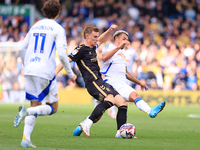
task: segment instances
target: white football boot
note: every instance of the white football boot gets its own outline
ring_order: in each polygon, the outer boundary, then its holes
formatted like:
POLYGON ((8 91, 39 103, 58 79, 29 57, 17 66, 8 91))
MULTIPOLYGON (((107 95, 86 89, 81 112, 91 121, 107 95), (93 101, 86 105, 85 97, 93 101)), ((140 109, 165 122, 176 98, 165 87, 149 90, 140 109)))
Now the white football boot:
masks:
POLYGON ((17 116, 15 117, 14 124, 15 127, 18 127, 22 120, 24 120, 25 116, 26 118, 27 111, 26 107, 22 105, 23 106, 19 106, 19 112, 17 116))
POLYGON ((85 122, 81 122, 80 125, 81 129, 84 133, 86 137, 89 137, 90 135, 90 129, 89 124, 88 126, 85 122))
POLYGON ((37 147, 31 143, 33 142, 31 142, 26 140, 22 140, 21 145, 21 147, 28 148, 32 148, 30 147, 35 148, 37 147))

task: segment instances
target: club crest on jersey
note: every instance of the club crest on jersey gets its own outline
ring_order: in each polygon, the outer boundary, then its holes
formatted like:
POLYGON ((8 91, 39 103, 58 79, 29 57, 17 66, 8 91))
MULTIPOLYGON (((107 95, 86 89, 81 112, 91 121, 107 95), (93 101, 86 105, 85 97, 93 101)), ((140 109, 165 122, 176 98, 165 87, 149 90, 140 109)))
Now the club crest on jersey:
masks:
POLYGON ((122 53, 118 53, 118 56, 120 56, 124 59, 126 60, 124 55, 122 53))
POLYGON ((75 49, 72 51, 72 55, 76 55, 78 51, 79 50, 75 49))

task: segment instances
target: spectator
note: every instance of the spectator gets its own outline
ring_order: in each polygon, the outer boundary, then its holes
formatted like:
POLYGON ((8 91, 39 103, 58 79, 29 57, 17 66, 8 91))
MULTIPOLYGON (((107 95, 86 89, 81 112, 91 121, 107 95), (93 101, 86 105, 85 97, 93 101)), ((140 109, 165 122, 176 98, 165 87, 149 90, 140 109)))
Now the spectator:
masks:
MULTIPOLYGON (((200 2, 193 0, 189 3, 188 1, 164 0, 166 1, 156 0, 143 1, 141 0, 132 1, 134 0, 98 0, 94 1, 90 0, 80 0, 76 1, 68 0, 61 0, 62 8, 60 17, 57 21, 62 25, 66 32, 68 39, 68 53, 78 44, 82 42, 81 31, 86 26, 90 24, 97 26, 100 30, 102 32, 107 29, 110 25, 114 23, 118 25, 118 29, 126 30, 129 33, 131 42, 131 48, 135 49, 141 62, 140 66, 138 68, 138 78, 142 80, 146 80, 151 88, 158 89, 170 90, 174 89, 176 91, 189 89, 194 90, 200 90, 200 73, 199 69, 200 65, 200 2)), ((8 16, 7 18, 0 16, 0 41, 3 42, 9 40, 9 42, 18 42, 24 38, 29 28, 27 23, 22 16, 8 16)), ((0 57, 1 61, 0 65, 1 75, 5 77, 5 71, 7 68, 7 74, 16 68, 18 69, 18 78, 22 75, 23 70, 20 60, 13 58, 12 54, 8 51, 7 53, 0 53, 0 57), (8 70, 6 65, 9 60, 15 60, 16 64, 12 64, 8 70)), ((58 84, 62 87, 69 85, 75 86, 71 84, 66 75, 63 74, 58 75, 58 84)), ((15 84, 14 88, 22 89, 23 86, 15 84)), ((5 88, 5 83, 2 79, 2 88, 5 88)), ((18 53, 16 51, 14 54, 16 58, 18 57, 18 53)), ((100 63, 102 59, 98 56, 100 63)), ((76 84, 76 86, 82 86, 83 85, 76 84)), ((72 65, 77 69, 75 64, 72 65)), ((102 51, 100 47, 98 51, 102 51)))

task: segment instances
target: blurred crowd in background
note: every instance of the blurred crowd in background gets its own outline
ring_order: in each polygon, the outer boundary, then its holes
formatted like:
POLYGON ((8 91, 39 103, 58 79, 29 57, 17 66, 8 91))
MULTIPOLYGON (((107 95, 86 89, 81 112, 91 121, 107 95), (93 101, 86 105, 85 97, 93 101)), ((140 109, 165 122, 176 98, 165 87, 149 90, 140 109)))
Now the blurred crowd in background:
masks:
MULTIPOLYGON (((139 59, 139 66, 133 64, 132 73, 137 76, 137 78, 146 82, 150 89, 162 89, 166 91, 171 90, 179 91, 184 90, 200 90, 200 4, 200 0, 60 0, 61 6, 62 7, 59 19, 56 21, 66 30, 68 46, 68 53, 84 40, 82 36, 82 32, 85 27, 92 24, 98 27, 102 33, 109 28, 111 24, 117 24, 119 30, 124 30, 128 32, 131 44, 129 47, 136 51, 139 59)), ((0 77, 1 89, 10 91, 24 88, 23 69, 21 61, 18 52, 13 52, 9 51, 2 53, 0 50, 0 77)), ((22 16, 10 16, 6 19, 0 16, 0 42, 18 42, 22 40, 30 28, 22 16)), ((72 63, 72 67, 78 76, 77 84, 71 83, 67 75, 64 71, 60 73, 57 79, 59 87, 64 87, 68 86, 73 87, 79 86, 84 88, 84 82, 76 66, 76 64, 72 63)), ((39 2, 27 1, 30 3, 35 5, 40 10, 45 0, 39 2)), ((102 46, 98 50, 98 54, 99 64, 102 64, 101 55, 102 46)), ((112 34, 103 45, 109 42, 113 42, 112 34)), ((18 0, 19 4, 28 3, 26 2, 18 0)), ((134 88, 138 89, 138 85, 132 84, 134 88)))

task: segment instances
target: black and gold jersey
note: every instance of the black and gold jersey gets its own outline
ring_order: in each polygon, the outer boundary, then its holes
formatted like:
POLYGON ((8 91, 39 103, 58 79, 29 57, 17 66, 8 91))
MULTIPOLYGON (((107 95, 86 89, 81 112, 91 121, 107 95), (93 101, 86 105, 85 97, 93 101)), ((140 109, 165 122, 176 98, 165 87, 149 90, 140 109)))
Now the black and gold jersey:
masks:
POLYGON ((83 44, 75 48, 68 56, 68 57, 72 59, 72 61, 76 62, 83 77, 86 84, 89 82, 91 82, 98 79, 99 78, 101 78, 100 68, 98 64, 97 57, 97 55, 96 50, 97 46, 95 46, 92 48, 88 47, 83 44))

